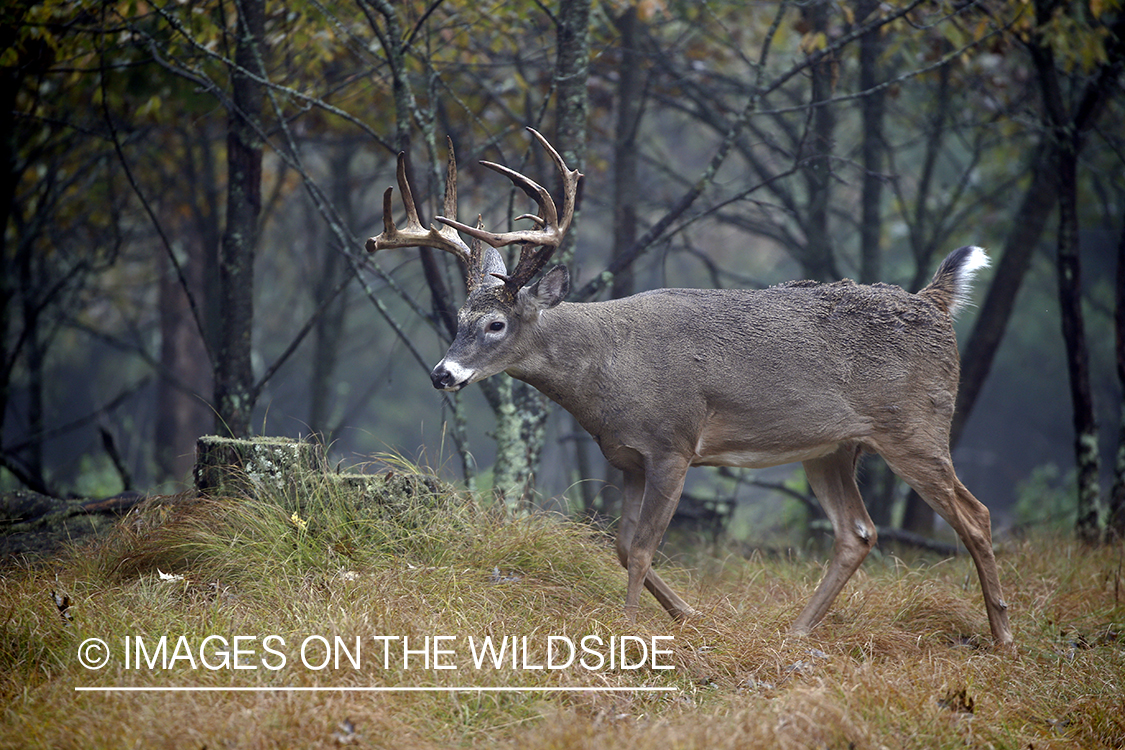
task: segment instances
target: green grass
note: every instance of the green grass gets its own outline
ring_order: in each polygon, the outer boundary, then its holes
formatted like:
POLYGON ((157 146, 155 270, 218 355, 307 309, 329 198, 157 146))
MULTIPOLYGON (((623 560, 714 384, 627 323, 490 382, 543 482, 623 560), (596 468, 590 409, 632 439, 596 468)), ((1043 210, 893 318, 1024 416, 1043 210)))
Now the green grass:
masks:
MULTIPOLYGON (((998 553, 1019 656, 992 653, 975 574, 968 558, 904 562, 889 554, 869 561, 848 585, 825 620, 810 637, 794 638, 785 631, 815 587, 822 569, 820 558, 777 559, 698 552, 660 570, 705 615, 686 625, 673 624, 649 597, 635 626, 621 617, 625 579, 606 536, 592 527, 545 516, 515 516, 459 493, 401 463, 383 468, 376 483, 360 491, 324 481, 281 497, 198 499, 184 496, 154 500, 121 521, 115 533, 45 565, 0 572, 0 747, 63 748, 513 747, 526 748, 796 748, 1125 747, 1125 594, 1121 548, 1084 549, 1063 536, 1004 543, 998 553), (467 639, 528 637, 529 665, 542 664, 547 636, 590 636, 671 636, 670 670, 639 669, 474 669, 467 639), (246 637, 257 669, 191 667, 183 653, 169 669, 124 668, 124 637, 154 646, 163 634, 197 658, 208 636, 246 637), (261 692, 89 693, 74 687, 483 687, 674 687, 675 692, 261 692), (300 662, 299 645, 312 635, 361 642, 361 667, 311 669, 300 662), (420 653, 404 668, 398 640, 386 669, 377 636, 407 636, 415 647, 437 635, 452 636, 440 658, 458 669, 427 668, 420 653), (108 641, 112 658, 103 670, 87 670, 78 661, 79 646, 90 637, 108 641), (267 635, 287 659, 284 667, 261 647, 267 635), (68 620, 59 613, 51 591, 69 596, 68 620)), ((313 640, 310 662, 324 654, 313 640)))

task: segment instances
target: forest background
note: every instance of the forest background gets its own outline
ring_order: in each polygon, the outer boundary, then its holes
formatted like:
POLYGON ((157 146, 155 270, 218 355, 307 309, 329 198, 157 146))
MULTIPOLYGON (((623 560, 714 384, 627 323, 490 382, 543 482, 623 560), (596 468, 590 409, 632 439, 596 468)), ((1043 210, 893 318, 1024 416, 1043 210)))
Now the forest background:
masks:
MULTIPOLYGON (((615 479, 586 433, 527 386, 500 375, 453 396, 434 392, 426 375, 450 342, 464 285, 457 261, 426 250, 365 254, 364 239, 381 231, 382 191, 394 183, 396 154, 405 151, 424 221, 438 210, 449 137, 457 150, 462 221, 480 212, 489 227, 503 227, 529 207, 477 159, 499 161, 553 186, 552 167, 523 131, 533 125, 586 175, 578 217, 560 256, 575 277, 572 301, 603 299, 663 286, 756 288, 791 279, 882 281, 920 289, 947 252, 966 243, 987 247, 994 264, 975 284, 976 305, 961 316, 962 385, 952 439, 958 474, 1004 525, 1046 522, 1074 527, 1086 539, 1125 528, 1125 100, 1125 8, 1119 0, 684 2, 653 0, 461 2, 209 0, 205 2, 15 2, 0 9, 0 147, 3 268, 0 277, 0 486, 102 497, 125 489, 172 491, 188 482, 199 434, 321 436, 337 463, 361 463, 383 450, 418 457, 475 487, 497 489, 514 501, 534 491, 573 512, 613 514, 615 479)), ((764 542, 816 522, 817 511, 797 466, 768 471, 696 470, 683 506, 711 525, 739 517, 742 533, 764 542)), ((862 467, 863 490, 878 525, 932 533, 934 518, 875 458, 862 467)))

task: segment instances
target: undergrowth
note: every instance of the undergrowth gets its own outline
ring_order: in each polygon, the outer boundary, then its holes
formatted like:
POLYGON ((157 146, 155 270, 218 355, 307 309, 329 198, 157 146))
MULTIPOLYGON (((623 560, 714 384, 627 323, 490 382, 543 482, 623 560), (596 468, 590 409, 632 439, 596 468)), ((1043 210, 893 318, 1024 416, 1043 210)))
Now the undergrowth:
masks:
POLYGON ((1125 601, 1121 547, 1087 549, 1062 536, 1008 541, 997 550, 1019 654, 993 654, 975 573, 966 557, 905 562, 889 554, 871 560, 855 575, 812 637, 791 637, 786 630, 816 586, 824 562, 815 556, 770 557, 710 551, 660 563, 662 575, 703 614, 687 623, 672 623, 650 597, 634 625, 620 615, 626 581, 607 536, 594 527, 546 515, 514 514, 461 492, 397 460, 363 483, 345 484, 326 478, 268 496, 154 498, 119 522, 114 534, 44 565, 0 572, 0 747, 112 748, 292 747, 781 748, 1125 747, 1125 601), (549 670, 549 647, 596 636, 592 651, 607 660, 625 635, 627 668, 588 660, 549 670), (517 658, 476 667, 474 650, 487 637, 517 646, 517 658), (84 667, 79 658, 93 637, 105 642, 110 661, 98 670, 84 667), (564 691, 575 688, 629 688, 618 692, 564 691), (485 686, 512 692, 476 692, 485 686))

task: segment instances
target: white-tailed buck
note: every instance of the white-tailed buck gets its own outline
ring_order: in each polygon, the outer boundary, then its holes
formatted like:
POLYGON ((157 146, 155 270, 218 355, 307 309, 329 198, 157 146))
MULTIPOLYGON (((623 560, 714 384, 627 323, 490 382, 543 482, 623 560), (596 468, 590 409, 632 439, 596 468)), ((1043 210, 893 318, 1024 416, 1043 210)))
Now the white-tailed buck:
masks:
POLYGON ((861 452, 875 452, 954 528, 976 563, 994 641, 1003 646, 1012 640, 992 547, 989 512, 957 479, 948 448, 959 376, 959 358, 951 315, 966 299, 974 272, 989 263, 982 249, 963 246, 940 264, 930 285, 915 294, 884 284, 792 282, 763 290, 660 289, 605 302, 568 303, 569 273, 559 264, 529 285, 557 248, 572 220, 581 172, 570 169, 540 133, 532 131, 561 172, 564 196, 561 214, 547 189, 498 163, 481 163, 506 176, 539 204, 532 229, 495 234, 456 222, 456 168, 451 147, 443 217, 428 229, 420 224, 400 154, 398 180, 408 218, 402 228, 393 223, 390 187, 384 195, 384 232, 366 242, 368 251, 425 245, 455 254, 466 265, 468 298, 459 312, 456 339, 430 375, 435 388, 453 391, 502 371, 527 382, 569 411, 595 439, 609 462, 624 472, 624 500, 616 547, 619 560, 628 571, 626 615, 634 618, 643 584, 675 619, 695 613, 651 568, 653 557, 678 503, 688 468, 716 465, 758 468, 799 461, 835 532, 835 548, 824 578, 791 629, 804 634, 817 624, 876 541, 876 529, 866 510, 854 479, 861 452), (510 274, 496 247, 521 244, 519 263, 510 274), (458 232, 479 240, 468 247, 458 232))

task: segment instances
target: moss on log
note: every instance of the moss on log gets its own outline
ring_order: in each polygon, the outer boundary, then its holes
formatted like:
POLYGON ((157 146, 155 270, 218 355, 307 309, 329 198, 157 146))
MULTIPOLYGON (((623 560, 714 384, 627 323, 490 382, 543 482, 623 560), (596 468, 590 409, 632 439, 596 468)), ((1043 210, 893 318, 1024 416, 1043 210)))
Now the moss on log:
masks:
POLYGON ((323 446, 318 443, 285 438, 265 437, 238 439, 204 435, 197 441, 195 466, 193 472, 196 490, 204 495, 241 494, 256 496, 262 493, 300 491, 312 478, 323 476, 328 470, 323 446))

